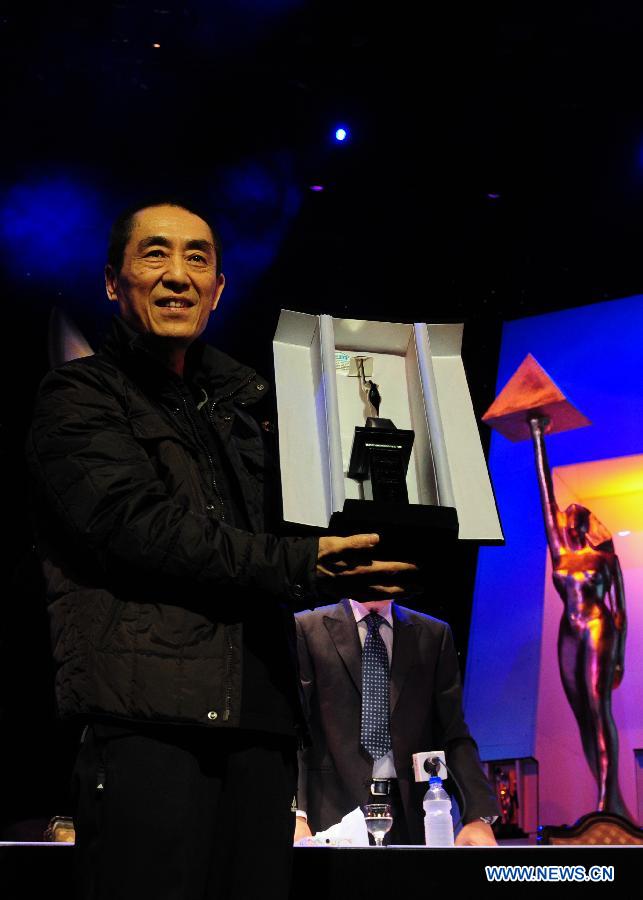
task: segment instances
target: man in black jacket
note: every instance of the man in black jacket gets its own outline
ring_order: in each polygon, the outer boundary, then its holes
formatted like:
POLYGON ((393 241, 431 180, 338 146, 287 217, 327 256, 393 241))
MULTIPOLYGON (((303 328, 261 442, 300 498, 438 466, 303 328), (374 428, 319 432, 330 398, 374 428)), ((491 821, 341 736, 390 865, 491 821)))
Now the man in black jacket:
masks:
POLYGON ((287 897, 294 816, 297 736, 305 729, 299 700, 292 605, 314 591, 319 579, 338 584, 352 578, 380 585, 380 590, 393 593, 412 565, 371 561, 377 535, 314 539, 277 538, 273 494, 278 483, 260 423, 267 385, 256 373, 198 340, 224 289, 219 240, 206 220, 180 205, 163 202, 122 215, 113 228, 106 272, 107 294, 121 311, 101 352, 53 370, 42 383, 27 445, 33 482, 38 545, 47 582, 59 713, 88 723, 74 773, 79 896, 124 898, 287 897))

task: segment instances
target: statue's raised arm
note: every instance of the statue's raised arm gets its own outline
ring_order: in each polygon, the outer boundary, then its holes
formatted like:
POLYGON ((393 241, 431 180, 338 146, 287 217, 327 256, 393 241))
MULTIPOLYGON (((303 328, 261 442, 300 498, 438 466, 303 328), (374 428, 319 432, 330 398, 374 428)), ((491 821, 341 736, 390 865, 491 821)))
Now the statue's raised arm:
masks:
POLYGON ((560 515, 554 493, 550 467, 548 462, 544 438, 545 429, 549 421, 546 417, 533 416, 528 419, 533 441, 538 481, 547 539, 553 561, 559 559, 564 543, 560 526, 560 515))

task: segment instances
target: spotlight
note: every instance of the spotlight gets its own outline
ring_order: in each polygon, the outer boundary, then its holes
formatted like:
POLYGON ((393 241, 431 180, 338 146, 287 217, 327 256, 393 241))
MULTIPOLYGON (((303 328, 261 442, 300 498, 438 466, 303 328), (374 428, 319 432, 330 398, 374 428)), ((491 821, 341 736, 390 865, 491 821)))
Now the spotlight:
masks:
POLYGON ((618 534, 620 536, 628 536, 632 533, 631 532, 630 530, 622 530, 624 531, 619 531, 618 534))
POLYGON ((313 192, 323 192, 324 190, 324 186, 320 184, 312 184, 314 185, 310 185, 309 189, 313 192))
POLYGON ((153 43, 153 47, 157 49, 159 49, 161 47, 160 43, 155 43, 157 42, 153 43))
POLYGON ((345 141, 348 137, 348 129, 344 127, 338 127, 335 132, 335 137, 336 141, 341 142, 345 141))

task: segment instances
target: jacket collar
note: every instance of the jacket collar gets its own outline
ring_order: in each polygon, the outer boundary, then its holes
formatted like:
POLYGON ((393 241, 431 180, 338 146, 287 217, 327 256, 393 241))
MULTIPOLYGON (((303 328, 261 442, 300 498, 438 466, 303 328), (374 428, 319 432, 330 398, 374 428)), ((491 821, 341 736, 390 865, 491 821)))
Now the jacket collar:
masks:
POLYGON ((144 381, 148 388, 160 393, 169 387, 178 386, 185 382, 189 382, 205 390, 211 400, 220 400, 234 396, 235 401, 247 406, 263 400, 269 388, 268 383, 252 369, 238 362, 226 354, 201 340, 195 341, 189 348, 186 355, 185 375, 183 379, 171 372, 151 353, 149 336, 137 332, 119 316, 114 316, 106 339, 99 353, 114 360, 124 369, 134 375, 137 381, 144 381))

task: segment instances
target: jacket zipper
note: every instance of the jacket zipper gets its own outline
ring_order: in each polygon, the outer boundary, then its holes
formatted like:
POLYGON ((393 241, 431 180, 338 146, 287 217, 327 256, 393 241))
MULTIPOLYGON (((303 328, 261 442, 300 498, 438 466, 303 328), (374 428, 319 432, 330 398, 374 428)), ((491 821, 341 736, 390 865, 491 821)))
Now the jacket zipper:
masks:
POLYGON ((225 520, 225 509, 222 496, 219 490, 216 479, 216 471, 213 459, 206 444, 201 438, 190 411, 188 402, 186 398, 180 395, 185 409, 186 415, 191 426, 193 432, 199 444, 205 452, 209 462, 211 472, 212 486, 216 497, 219 503, 221 511, 221 520, 225 520))
POLYGON ((209 408, 209 418, 213 425, 215 424, 212 417, 215 408, 219 403, 230 399, 251 383, 256 378, 256 374, 254 371, 242 384, 226 395, 214 399, 209 408))
MULTIPOLYGON (((226 662, 224 679, 225 683, 225 697, 224 710, 222 716, 222 721, 228 721, 231 714, 231 700, 232 694, 231 673, 233 646, 229 632, 226 628, 226 662)), ((221 506, 222 512, 221 518, 225 519, 223 501, 216 482, 216 472, 211 454, 199 434, 191 414, 186 397, 182 397, 187 417, 198 441, 206 453, 211 468, 213 488, 221 506)), ((207 412, 212 426, 217 428, 212 415, 216 405, 233 397, 256 377, 254 371, 246 380, 234 390, 228 394, 213 400, 207 412)))
MULTIPOLYGON (((224 710, 222 716, 223 721, 229 720, 231 712, 231 700, 232 688, 230 676, 232 661, 232 656, 233 648, 231 639, 227 628, 224 628, 226 640, 226 660, 224 680, 225 686, 225 697, 224 710)), ((225 519, 225 512, 221 495, 216 482, 216 474, 212 457, 204 441, 202 440, 190 411, 187 399, 182 397, 187 417, 189 421, 194 434, 206 454, 210 464, 212 479, 212 485, 221 507, 222 512, 221 519, 225 519)))
MULTIPOLYGON (((231 672, 233 648, 231 637, 228 630, 226 628, 226 663, 224 680, 225 682, 225 698, 224 709, 222 717, 223 721, 228 721, 231 714, 231 695, 232 697, 231 672)), ((208 409, 208 416, 213 427, 216 428, 216 424, 213 417, 214 410, 218 403, 223 402, 232 398, 255 379, 256 373, 253 372, 246 380, 234 390, 224 395, 213 400, 208 409)))
POLYGON ((231 697, 232 689, 230 676, 232 661, 232 654, 233 650, 232 641, 228 629, 225 630, 227 644, 226 653, 225 686, 225 702, 222 718, 225 722, 230 718, 231 710, 231 697))
MULTIPOLYGON (((199 434, 189 409, 188 400, 179 393, 186 411, 186 415, 190 423, 192 429, 200 445, 207 455, 211 471, 212 485, 215 495, 219 502, 222 513, 220 518, 225 521, 225 509, 222 497, 216 481, 216 472, 213 459, 207 447, 199 434)), ((217 428, 213 418, 214 408, 218 403, 232 398, 256 378, 256 374, 254 371, 244 382, 226 395, 215 399, 210 406, 208 412, 208 416, 213 427, 217 428)))

